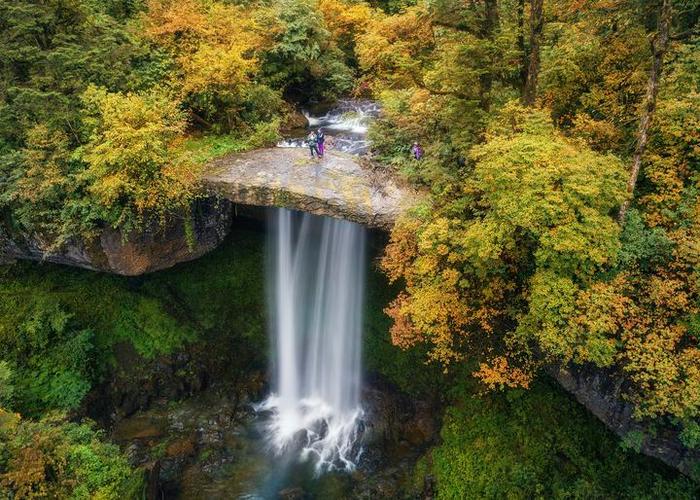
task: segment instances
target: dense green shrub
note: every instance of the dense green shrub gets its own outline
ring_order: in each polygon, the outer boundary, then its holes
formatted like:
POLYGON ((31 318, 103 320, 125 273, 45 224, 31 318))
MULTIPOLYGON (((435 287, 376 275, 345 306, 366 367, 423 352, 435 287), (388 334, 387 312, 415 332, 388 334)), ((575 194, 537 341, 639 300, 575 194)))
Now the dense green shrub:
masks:
POLYGON ((549 383, 540 382, 529 391, 513 390, 500 394, 463 396, 455 405, 448 409, 441 435, 443 442, 433 452, 432 456, 440 499, 505 498, 689 498, 698 493, 692 483, 654 461, 622 449, 618 440, 576 402, 549 383))
POLYGON ((14 407, 24 413, 38 414, 48 409, 70 410, 76 408, 92 386, 95 375, 94 333, 88 329, 79 329, 72 320, 72 316, 55 303, 40 302, 31 311, 29 315, 16 330, 5 332, 0 337, 0 358, 6 362, 5 366, 11 366, 9 381, 14 388, 7 396, 0 398, 0 402, 9 403, 14 392, 14 407))
POLYGON ((88 424, 70 423, 60 416, 52 415, 37 421, 25 420, 0 408, 0 496, 7 498, 99 499, 103 500, 143 498, 144 480, 142 471, 132 469, 125 457, 115 445, 105 443, 101 433, 88 424))

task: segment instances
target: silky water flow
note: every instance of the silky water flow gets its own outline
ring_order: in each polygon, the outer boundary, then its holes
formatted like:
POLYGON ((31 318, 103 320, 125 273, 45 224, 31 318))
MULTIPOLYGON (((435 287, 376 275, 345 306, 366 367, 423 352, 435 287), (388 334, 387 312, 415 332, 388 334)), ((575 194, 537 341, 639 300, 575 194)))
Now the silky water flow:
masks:
POLYGON ((273 392, 257 409, 269 412, 266 433, 272 448, 277 454, 298 453, 299 460, 312 460, 317 474, 329 470, 353 470, 362 451, 358 440, 363 413, 360 401, 361 377, 361 352, 366 259, 366 230, 361 225, 346 221, 277 209, 272 214, 270 237, 270 262, 268 266, 268 295, 270 300, 273 373, 273 392))

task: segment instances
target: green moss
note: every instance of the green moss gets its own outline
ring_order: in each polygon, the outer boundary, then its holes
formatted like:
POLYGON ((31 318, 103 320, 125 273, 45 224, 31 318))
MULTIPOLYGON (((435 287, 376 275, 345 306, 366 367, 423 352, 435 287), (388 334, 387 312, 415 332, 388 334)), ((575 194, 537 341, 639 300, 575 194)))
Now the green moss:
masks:
POLYGON ((203 135, 190 137, 183 141, 180 147, 181 151, 191 153, 194 160, 198 163, 205 163, 215 158, 231 153, 244 151, 249 147, 246 139, 235 137, 231 135, 203 135))
POLYGON ((367 370, 380 375, 410 395, 428 395, 433 394, 446 383, 438 364, 427 364, 424 349, 417 347, 405 351, 397 348, 391 342, 389 331, 391 324, 391 320, 383 311, 399 291, 399 286, 389 286, 386 277, 378 270, 372 267, 368 274, 368 279, 365 316, 364 363, 367 370))
POLYGON ((691 482, 653 460, 623 449, 618 439, 576 402, 551 383, 541 382, 528 391, 517 390, 482 396, 465 393, 459 402, 447 410, 442 433, 442 444, 434 449, 432 456, 440 499, 497 498, 691 498, 698 493, 691 482))
MULTIPOLYGON (((0 268, 0 343, 10 344, 43 307, 56 307, 70 315, 75 332, 90 331, 91 357, 80 364, 98 367, 95 381, 106 375, 116 359, 115 348, 119 343, 131 344, 141 357, 150 359, 173 352, 197 341, 198 349, 211 351, 210 358, 219 360, 221 366, 240 367, 263 364, 266 357, 265 312, 263 282, 263 235, 257 231, 235 230, 225 243, 212 253, 196 261, 177 266, 173 269, 136 278, 123 277, 44 263, 21 262, 16 265, 0 268)), ((36 394, 34 399, 45 399, 51 394, 36 394)), ((86 387, 80 394, 80 400, 91 387, 86 387)), ((0 349, 0 361, 7 357, 0 349)), ((73 401, 69 407, 74 407, 81 401, 73 401)), ((55 348, 47 348, 49 352, 57 352, 55 348)))
POLYGON ((30 318, 38 305, 44 303, 57 303, 74 315, 76 322, 84 328, 89 328, 95 332, 95 343, 103 353, 118 341, 128 341, 133 343, 139 352, 147 357, 172 351, 173 347, 195 338, 195 332, 190 324, 181 324, 166 310, 161 300, 143 293, 136 281, 121 277, 53 265, 29 263, 19 263, 11 268, 5 269, 0 292, 4 299, 0 303, 0 338, 4 338, 17 331, 22 323, 30 318))

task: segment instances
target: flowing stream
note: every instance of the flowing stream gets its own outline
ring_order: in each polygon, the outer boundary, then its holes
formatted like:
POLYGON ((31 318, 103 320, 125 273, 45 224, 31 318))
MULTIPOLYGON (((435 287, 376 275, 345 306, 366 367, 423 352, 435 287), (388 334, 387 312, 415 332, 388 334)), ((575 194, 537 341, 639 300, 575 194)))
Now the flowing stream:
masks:
POLYGON ((272 252, 268 278, 271 306, 271 327, 274 366, 273 393, 258 408, 270 412, 267 430, 270 445, 279 454, 296 454, 300 460, 312 460, 317 473, 332 470, 353 470, 362 451, 358 440, 363 412, 360 404, 362 320, 366 262, 366 233, 362 226, 350 222, 280 209, 273 212, 270 247, 272 252))
POLYGON ((366 136, 369 125, 378 115, 380 111, 379 105, 375 102, 368 100, 344 99, 334 104, 331 108, 320 112, 316 110, 305 110, 303 113, 308 122, 308 128, 300 133, 284 139, 277 144, 278 147, 306 147, 304 140, 308 130, 322 128, 330 139, 328 148, 343 152, 353 154, 363 154, 368 151, 369 145, 366 136))

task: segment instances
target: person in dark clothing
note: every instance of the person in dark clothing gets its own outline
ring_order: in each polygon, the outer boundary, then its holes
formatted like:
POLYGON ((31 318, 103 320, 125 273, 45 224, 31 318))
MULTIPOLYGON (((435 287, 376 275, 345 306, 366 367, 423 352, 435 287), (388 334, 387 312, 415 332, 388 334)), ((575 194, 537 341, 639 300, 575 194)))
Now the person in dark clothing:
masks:
POLYGON ((310 149, 311 157, 315 158, 317 155, 320 159, 321 155, 319 152, 318 145, 318 138, 316 133, 312 130, 307 137, 306 142, 310 149))
POLYGON ((325 152, 325 135, 322 130, 323 129, 319 128, 316 134, 317 141, 317 145, 318 153, 320 157, 323 157, 325 152))

